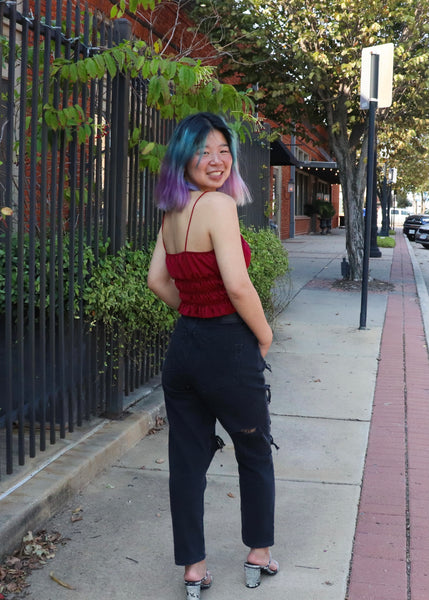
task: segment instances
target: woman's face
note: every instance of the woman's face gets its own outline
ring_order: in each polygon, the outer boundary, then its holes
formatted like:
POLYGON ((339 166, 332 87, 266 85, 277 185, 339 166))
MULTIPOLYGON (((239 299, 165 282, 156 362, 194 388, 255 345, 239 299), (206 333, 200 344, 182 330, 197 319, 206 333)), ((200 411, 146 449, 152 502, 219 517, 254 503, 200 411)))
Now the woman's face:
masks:
POLYGON ((225 182, 230 175, 232 164, 232 156, 225 136, 219 130, 212 130, 208 135, 206 141, 205 146, 202 152, 197 152, 188 164, 186 169, 185 176, 188 181, 193 184, 201 191, 214 191, 220 188, 225 182))

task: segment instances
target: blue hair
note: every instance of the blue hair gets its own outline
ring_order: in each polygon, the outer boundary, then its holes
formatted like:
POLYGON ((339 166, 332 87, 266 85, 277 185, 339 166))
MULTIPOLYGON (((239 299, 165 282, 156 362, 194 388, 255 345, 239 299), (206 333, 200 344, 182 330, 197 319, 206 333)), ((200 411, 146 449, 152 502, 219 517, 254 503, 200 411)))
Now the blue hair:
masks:
POLYGON ((219 190, 233 197, 238 206, 250 201, 250 193, 239 172, 238 164, 236 136, 221 116, 206 112, 201 112, 187 117, 181 121, 172 136, 162 163, 159 177, 155 192, 158 208, 165 211, 176 210, 182 210, 190 200, 190 190, 185 177, 185 171, 188 164, 196 154, 204 148, 208 134, 214 130, 220 131, 226 139, 232 158, 232 166, 230 175, 223 185, 219 190))

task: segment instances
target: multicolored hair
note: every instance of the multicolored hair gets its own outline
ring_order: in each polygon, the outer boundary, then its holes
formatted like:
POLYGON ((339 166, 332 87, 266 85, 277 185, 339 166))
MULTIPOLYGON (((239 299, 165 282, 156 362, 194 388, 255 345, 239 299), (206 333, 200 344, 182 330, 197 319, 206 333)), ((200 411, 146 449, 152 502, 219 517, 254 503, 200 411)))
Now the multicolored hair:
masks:
POLYGON ((190 189, 185 177, 186 168, 189 162, 199 151, 203 151, 208 134, 214 130, 220 131, 224 136, 228 144, 232 157, 232 166, 230 175, 223 185, 219 190, 233 197, 238 205, 242 205, 251 200, 249 191, 239 172, 237 154, 237 145, 235 133, 229 127, 222 117, 209 112, 201 112, 187 117, 181 121, 173 134, 168 146, 166 154, 162 163, 159 178, 155 192, 158 208, 165 211, 182 210, 190 200, 190 189))

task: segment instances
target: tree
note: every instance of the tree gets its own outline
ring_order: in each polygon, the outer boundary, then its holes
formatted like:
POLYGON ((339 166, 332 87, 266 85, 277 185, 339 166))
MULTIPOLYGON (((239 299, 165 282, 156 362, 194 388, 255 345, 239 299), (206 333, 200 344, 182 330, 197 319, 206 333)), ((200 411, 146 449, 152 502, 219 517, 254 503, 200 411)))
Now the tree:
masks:
POLYGON ((396 167, 398 174, 396 188, 397 193, 406 200, 407 192, 422 194, 429 190, 429 135, 425 134, 416 136, 414 131, 403 132, 402 138, 397 137, 395 146, 391 146, 386 161, 389 167, 396 167))
MULTIPOLYGON (((171 41, 176 48, 176 39, 184 35, 182 22, 179 28, 181 5, 179 1, 170 3, 176 13, 175 25, 165 34, 164 39, 155 39, 150 35, 148 41, 131 39, 81 58, 79 45, 73 57, 65 58, 60 55, 53 58, 46 75, 52 87, 57 81, 63 86, 64 96, 61 103, 53 103, 54 94, 50 91, 48 102, 38 101, 38 123, 42 117, 51 131, 64 131, 68 141, 76 133, 78 144, 84 144, 93 134, 106 135, 106 124, 91 117, 87 108, 75 100, 77 90, 108 77, 112 79, 120 73, 145 80, 148 87, 146 102, 148 106, 156 108, 162 118, 180 120, 192 113, 202 111, 221 112, 229 116, 230 125, 242 139, 261 127, 261 122, 254 115, 254 104, 247 90, 239 90, 232 85, 218 80, 216 66, 204 64, 202 60, 191 56, 201 47, 201 35, 191 37, 196 44, 186 45, 182 39, 183 48, 174 54, 167 52, 171 41)), ((153 172, 157 172, 166 149, 164 144, 149 142, 145 139, 146 132, 139 128, 134 128, 129 134, 129 148, 139 145, 140 169, 147 167, 153 172)), ((156 22, 154 15, 162 14, 162 0, 120 0, 111 9, 112 20, 122 18, 126 11, 130 14, 137 14, 149 24, 156 22)), ((44 43, 40 43, 38 63, 40 65, 45 51, 44 43)), ((5 37, 0 40, 0 50, 9 51, 5 37)), ((29 107, 32 103, 32 90, 30 85, 27 94, 29 107)), ((31 132, 31 121, 27 118, 27 131, 31 132)), ((29 62, 30 71, 33 67, 34 55, 29 62)), ((28 134, 27 142, 30 147, 32 136, 28 134)), ((35 133, 40 137, 40 129, 35 133)), ((20 151, 17 143, 15 150, 20 151)))
POLYGON ((391 139, 412 128, 417 138, 428 122, 428 56, 429 0, 387 0, 382 3, 376 0, 212 0, 210 7, 204 2, 196 9, 195 18, 199 23, 204 16, 212 27, 215 20, 222 35, 216 44, 223 63, 222 75, 239 77, 239 86, 246 88, 253 86, 254 96, 262 113, 279 124, 280 132, 295 129, 297 134, 305 138, 309 131, 316 136, 320 125, 328 131, 330 148, 337 161, 345 208, 346 245, 352 279, 360 279, 362 275, 364 234, 363 206, 365 193, 368 133, 368 112, 360 109, 361 52, 363 48, 393 42, 395 46, 393 101, 392 107, 378 111, 377 121, 380 132, 389 123, 391 139))

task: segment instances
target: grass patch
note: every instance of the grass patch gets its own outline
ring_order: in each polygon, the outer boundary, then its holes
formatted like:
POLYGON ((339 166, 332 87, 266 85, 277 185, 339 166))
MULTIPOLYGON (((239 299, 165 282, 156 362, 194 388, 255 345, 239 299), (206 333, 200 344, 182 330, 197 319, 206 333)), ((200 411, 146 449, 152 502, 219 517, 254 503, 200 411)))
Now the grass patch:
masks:
POLYGON ((390 237, 385 237, 377 236, 377 245, 378 247, 387 248, 394 248, 396 243, 394 238, 390 237))

